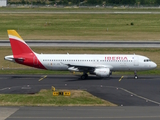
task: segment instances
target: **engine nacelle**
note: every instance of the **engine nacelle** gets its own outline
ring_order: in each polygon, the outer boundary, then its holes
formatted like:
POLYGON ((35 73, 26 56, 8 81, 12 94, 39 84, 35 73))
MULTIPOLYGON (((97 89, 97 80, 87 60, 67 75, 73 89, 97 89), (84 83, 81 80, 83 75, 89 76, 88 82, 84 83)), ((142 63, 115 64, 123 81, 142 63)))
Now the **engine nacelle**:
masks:
POLYGON ((94 72, 97 76, 102 77, 109 77, 110 73, 110 69, 108 68, 96 68, 94 72))

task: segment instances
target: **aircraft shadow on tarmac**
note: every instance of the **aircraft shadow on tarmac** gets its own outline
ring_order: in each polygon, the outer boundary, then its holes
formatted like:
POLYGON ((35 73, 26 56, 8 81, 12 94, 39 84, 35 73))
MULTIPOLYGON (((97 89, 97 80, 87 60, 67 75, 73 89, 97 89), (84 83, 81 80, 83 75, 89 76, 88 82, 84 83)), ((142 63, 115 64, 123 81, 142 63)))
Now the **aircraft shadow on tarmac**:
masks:
POLYGON ((103 78, 95 77, 91 76, 90 78, 90 76, 86 79, 82 80, 82 79, 78 77, 77 79, 73 78, 75 79, 65 80, 68 81, 92 81, 95 80, 93 81, 97 80, 95 81, 104 80, 111 80, 112 78, 111 77, 107 78, 103 78))
MULTIPOLYGON (((70 78, 68 78, 70 79, 65 81, 76 81, 74 82, 79 81, 96 81, 103 80, 107 81, 114 80, 120 80, 121 76, 114 76, 105 78, 101 78, 94 76, 89 76, 88 78, 83 80, 79 77, 75 78, 76 77, 70 78)), ((148 77, 144 76, 140 76, 138 79, 134 79, 134 77, 132 76, 124 76, 122 79, 128 80, 126 79, 130 80, 153 80, 156 78, 152 76, 146 76, 148 77)))
MULTIPOLYGON (((64 75, 58 76, 54 76, 54 75, 52 76, 48 75, 47 78, 58 79, 70 79, 66 81, 81 81, 96 80, 114 80, 114 79, 118 80, 122 77, 119 75, 113 75, 109 77, 103 78, 98 77, 94 76, 89 76, 87 79, 83 80, 78 76, 69 76, 71 75, 67 76, 62 76, 64 75)), ((154 76, 143 76, 145 75, 141 76, 140 74, 138 79, 134 79, 134 76, 130 75, 125 75, 124 74, 123 79, 136 80, 150 80, 148 79, 152 80, 157 78, 154 76)), ((39 79, 39 78, 45 76, 43 75, 29 75, 27 78, 26 75, 13 75, 15 76, 10 76, 10 79, 25 79, 29 78, 28 79, 32 78, 39 79)))
MULTIPOLYGON (((26 75, 16 75, 14 76, 10 76, 10 79, 19 79, 23 78, 27 79, 26 75)), ((37 79, 41 77, 39 75, 37 76, 32 75, 27 78, 33 77, 31 78, 37 78, 37 79)))

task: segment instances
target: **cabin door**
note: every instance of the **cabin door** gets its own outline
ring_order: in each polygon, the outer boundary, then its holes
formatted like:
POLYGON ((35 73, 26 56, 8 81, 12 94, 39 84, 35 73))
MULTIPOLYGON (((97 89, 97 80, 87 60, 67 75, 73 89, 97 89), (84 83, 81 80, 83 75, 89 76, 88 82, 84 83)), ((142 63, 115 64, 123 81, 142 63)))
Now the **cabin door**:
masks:
POLYGON ((134 56, 134 66, 139 66, 138 57, 139 56, 134 56))

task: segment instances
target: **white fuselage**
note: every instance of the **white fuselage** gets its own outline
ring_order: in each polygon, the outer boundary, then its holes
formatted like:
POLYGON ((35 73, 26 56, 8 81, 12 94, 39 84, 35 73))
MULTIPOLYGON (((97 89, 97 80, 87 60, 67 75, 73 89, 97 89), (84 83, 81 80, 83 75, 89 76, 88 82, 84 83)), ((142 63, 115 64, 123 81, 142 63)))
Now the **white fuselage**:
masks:
MULTIPOLYGON (((40 61, 47 69, 52 70, 68 70, 68 65, 85 67, 102 68, 108 68, 112 71, 118 71, 122 70, 123 71, 128 70, 135 71, 144 70, 149 70, 154 68, 157 66, 154 62, 150 61, 147 57, 139 55, 129 55, 109 54, 105 55, 83 54, 36 54, 37 57, 40 61)), ((36 65, 36 60, 35 63, 36 65)))

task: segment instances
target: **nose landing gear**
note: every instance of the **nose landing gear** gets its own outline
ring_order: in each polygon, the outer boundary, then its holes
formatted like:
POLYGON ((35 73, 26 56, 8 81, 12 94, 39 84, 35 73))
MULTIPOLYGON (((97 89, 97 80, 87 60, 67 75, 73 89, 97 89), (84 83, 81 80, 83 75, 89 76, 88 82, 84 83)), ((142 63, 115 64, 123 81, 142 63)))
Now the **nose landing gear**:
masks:
POLYGON ((138 79, 137 73, 138 72, 134 71, 134 79, 138 79))

